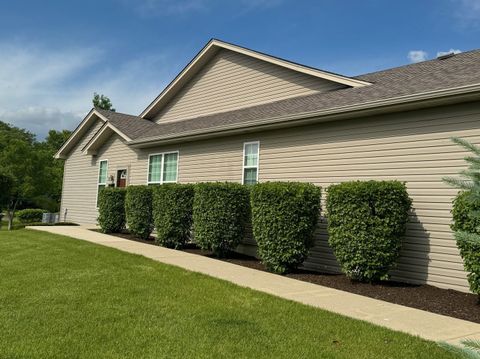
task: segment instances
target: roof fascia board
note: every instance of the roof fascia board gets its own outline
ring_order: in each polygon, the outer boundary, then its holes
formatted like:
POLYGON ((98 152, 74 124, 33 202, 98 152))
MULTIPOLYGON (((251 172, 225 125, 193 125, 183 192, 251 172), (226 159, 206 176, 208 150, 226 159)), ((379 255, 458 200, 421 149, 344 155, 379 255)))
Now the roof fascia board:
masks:
POLYGON ((108 138, 114 133, 112 129, 108 126, 103 126, 101 130, 98 131, 92 139, 94 141, 89 141, 89 143, 82 149, 82 153, 86 155, 96 155, 97 153, 98 148, 101 147, 97 143, 99 139, 104 138, 102 137, 108 138))
POLYGON ((69 149, 70 146, 73 146, 73 143, 77 138, 83 132, 85 128, 87 128, 92 119, 94 115, 98 117, 103 121, 107 121, 103 116, 99 116, 99 113, 92 108, 81 123, 77 127, 70 136, 61 147, 54 156, 54 158, 59 159, 64 159, 67 157, 65 152, 69 149))
POLYGON ((362 116, 420 108, 430 107, 436 105, 444 105, 475 100, 480 99, 480 84, 476 84, 448 89, 438 90, 412 95, 407 95, 389 99, 379 100, 331 109, 265 119, 262 121, 251 121, 245 122, 240 125, 219 126, 214 129, 190 131, 184 133, 131 141, 129 145, 136 148, 147 147, 154 145, 185 141, 189 141, 246 132, 257 132, 261 130, 303 125, 319 122, 324 122, 362 116))
POLYGON ((197 73, 195 69, 201 67, 216 54, 219 49, 225 49, 242 54, 299 72, 352 87, 361 87, 371 84, 368 82, 316 69, 306 66, 298 64, 262 53, 218 40, 212 38, 205 46, 156 98, 139 116, 143 118, 147 117, 152 110, 160 104, 166 102, 173 96, 172 92, 176 92, 177 87, 181 87, 194 75, 189 72, 197 73))
POLYGON ((109 122, 108 121, 108 126, 116 133, 126 141, 129 142, 133 140, 128 136, 125 134, 120 130, 113 124, 109 122))
POLYGON ((131 138, 130 138, 124 134, 113 125, 109 122, 105 122, 105 123, 90 140, 84 147, 82 150, 83 154, 92 155, 96 154, 96 150, 99 146, 105 142, 98 142, 104 139, 109 138, 113 132, 117 134, 127 142, 131 141, 131 138), (109 131, 110 133, 106 132, 109 131))
POLYGON ((86 144, 81 150, 84 154, 86 150, 91 147, 91 144, 103 133, 106 128, 108 128, 107 123, 106 121, 99 129, 90 139, 86 144))
POLYGON ((138 117, 145 118, 154 107, 161 102, 165 101, 165 103, 169 99, 168 95, 174 88, 178 86, 182 86, 186 81, 184 79, 187 75, 193 68, 201 63, 201 59, 203 58, 208 61, 210 58, 210 56, 204 55, 210 52, 212 57, 214 55, 213 51, 209 50, 213 47, 213 41, 215 40, 210 40, 198 53, 184 68, 150 104, 138 117))
POLYGON ((104 122, 102 126, 93 137, 89 140, 87 144, 82 151, 92 142, 92 140, 96 139, 98 134, 107 127, 108 127, 115 132, 125 140, 130 142, 132 139, 123 133, 117 128, 109 122, 108 118, 103 115, 93 107, 81 123, 77 127, 72 134, 68 139, 57 152, 54 156, 55 159, 66 159, 69 148, 73 146, 78 136, 82 135, 84 130, 95 116, 104 122))
POLYGON ((252 50, 232 44, 227 43, 218 40, 214 40, 215 45, 236 52, 284 67, 292 70, 317 77, 334 82, 353 87, 361 87, 372 84, 368 82, 329 72, 295 63, 276 57, 252 50))

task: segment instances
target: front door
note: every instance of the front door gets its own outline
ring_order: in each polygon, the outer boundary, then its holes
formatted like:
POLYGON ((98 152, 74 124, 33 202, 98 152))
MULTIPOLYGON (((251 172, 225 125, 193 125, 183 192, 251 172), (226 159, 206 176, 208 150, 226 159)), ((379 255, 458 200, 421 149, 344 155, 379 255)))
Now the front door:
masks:
POLYGON ((116 182, 117 187, 126 187, 127 177, 127 171, 126 169, 122 169, 117 171, 117 184, 116 182))

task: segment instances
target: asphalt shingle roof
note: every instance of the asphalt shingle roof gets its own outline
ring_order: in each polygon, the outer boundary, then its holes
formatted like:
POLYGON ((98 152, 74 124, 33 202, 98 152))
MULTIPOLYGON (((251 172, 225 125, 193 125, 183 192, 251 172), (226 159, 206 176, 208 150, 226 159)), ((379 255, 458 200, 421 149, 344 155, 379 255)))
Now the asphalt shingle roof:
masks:
POLYGON ((122 113, 106 110, 100 109, 96 109, 96 111, 100 112, 103 116, 107 118, 110 123, 119 130, 133 140, 137 139, 147 134, 152 130, 158 127, 158 125, 150 120, 146 120, 137 116, 122 113))
POLYGON ((158 136, 173 135, 191 131, 207 131, 221 126, 241 124, 245 122, 298 114, 322 110, 328 110, 340 107, 432 91, 480 83, 480 50, 474 50, 443 59, 437 59, 357 76, 355 78, 373 83, 367 86, 352 88, 348 88, 282 100, 256 106, 167 123, 157 124, 139 117, 106 111, 102 112, 117 128, 133 139, 140 140, 158 136))

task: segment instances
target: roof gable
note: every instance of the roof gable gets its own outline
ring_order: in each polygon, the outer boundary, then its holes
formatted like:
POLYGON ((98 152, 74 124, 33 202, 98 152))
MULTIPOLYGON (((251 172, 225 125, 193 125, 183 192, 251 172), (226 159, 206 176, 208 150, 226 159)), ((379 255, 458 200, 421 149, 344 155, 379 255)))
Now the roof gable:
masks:
POLYGON ((72 134, 55 155, 54 157, 58 159, 65 159, 78 142, 83 138, 91 127, 94 122, 101 121, 102 125, 98 131, 89 140, 83 149, 83 153, 94 154, 100 145, 114 133, 118 134, 124 141, 131 141, 149 132, 158 125, 148 120, 142 119, 137 116, 129 115, 111 111, 93 108, 75 130, 72 134))
MULTIPOLYGON (((151 104, 141 113, 140 117, 151 119, 155 117, 205 66, 221 52, 229 52, 274 66, 305 76, 332 83, 340 87, 360 87, 371 84, 369 82, 340 75, 301 65, 282 59, 214 39, 209 42, 151 104)), ((274 101, 281 98, 276 98, 269 101, 274 101)))
POLYGON ((61 147, 54 156, 54 158, 59 159, 66 159, 70 152, 80 140, 86 135, 88 131, 95 122, 99 120, 105 122, 108 120, 103 116, 96 110, 93 107, 86 116, 73 132, 70 136, 61 147))

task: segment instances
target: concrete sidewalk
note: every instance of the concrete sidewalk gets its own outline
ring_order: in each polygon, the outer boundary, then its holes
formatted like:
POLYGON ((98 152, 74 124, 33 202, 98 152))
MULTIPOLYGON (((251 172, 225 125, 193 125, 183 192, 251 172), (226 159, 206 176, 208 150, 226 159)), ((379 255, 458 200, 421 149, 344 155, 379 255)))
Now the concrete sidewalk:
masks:
POLYGON ((28 228, 53 233, 68 236, 132 253, 141 255, 161 262, 229 281, 238 285, 267 293, 353 318, 362 320, 395 330, 419 336, 429 340, 456 343, 465 338, 480 339, 480 324, 470 322, 378 300, 362 296, 261 271, 202 256, 128 240, 92 231, 86 227, 78 226, 39 226, 28 228))

